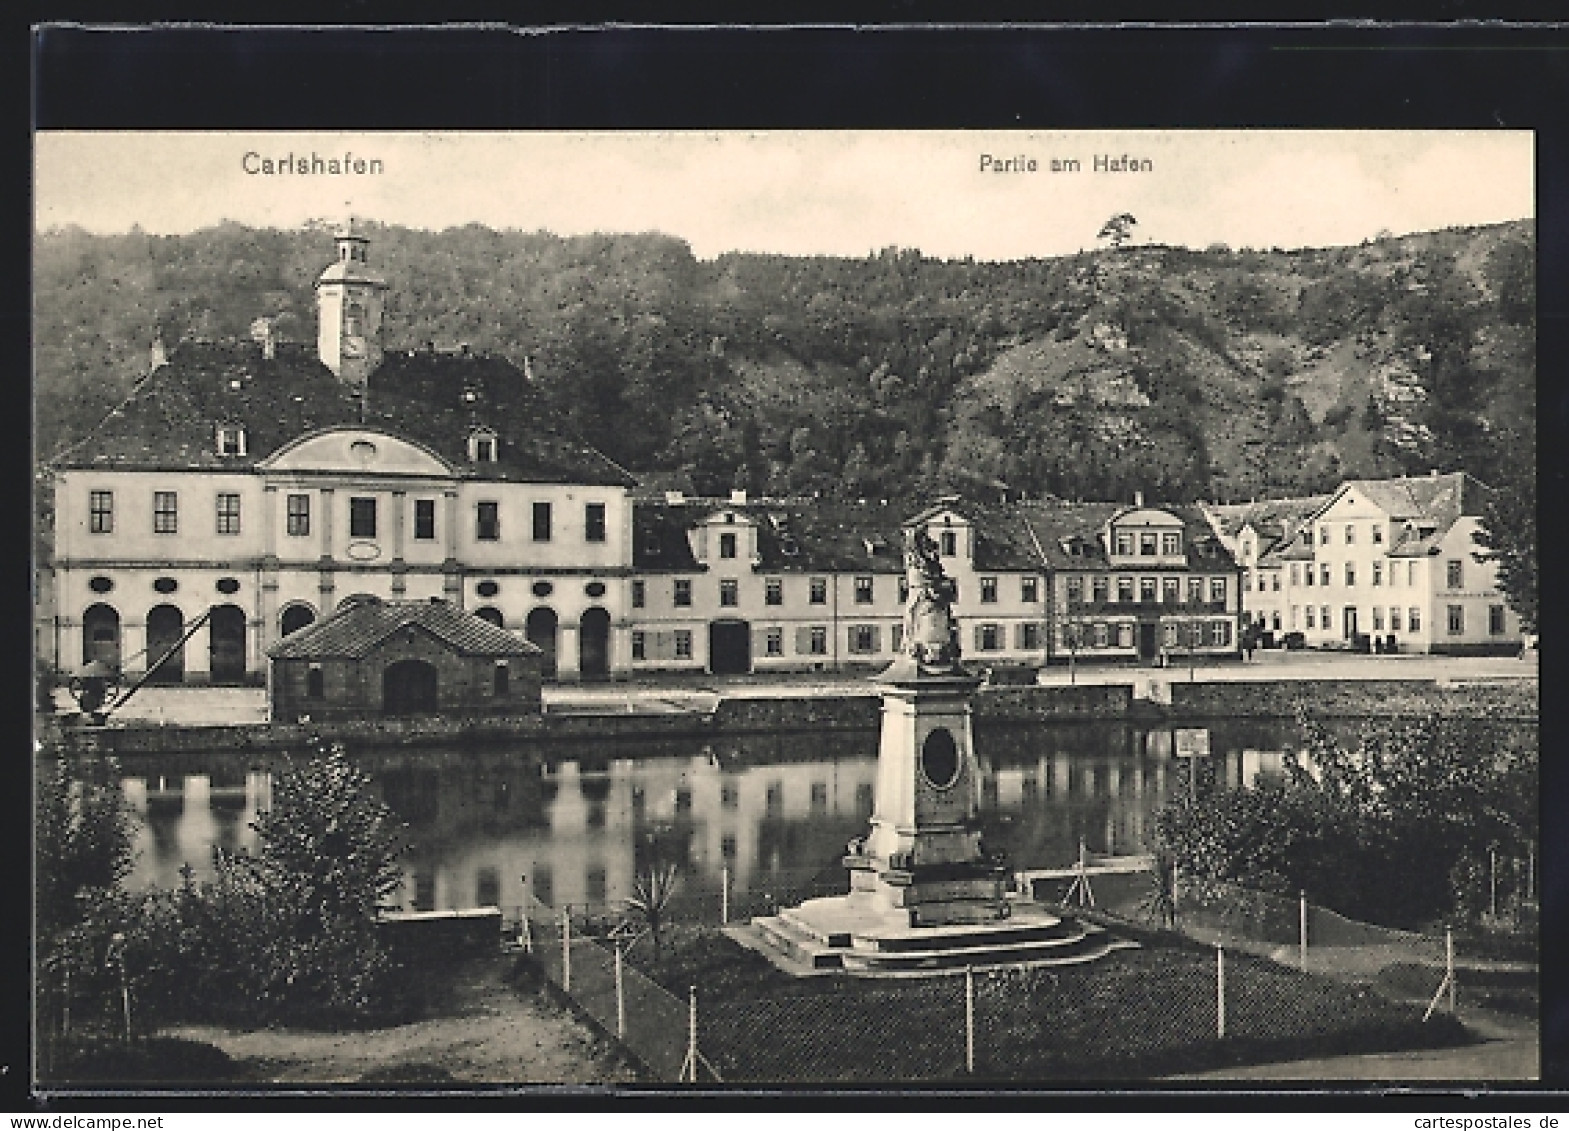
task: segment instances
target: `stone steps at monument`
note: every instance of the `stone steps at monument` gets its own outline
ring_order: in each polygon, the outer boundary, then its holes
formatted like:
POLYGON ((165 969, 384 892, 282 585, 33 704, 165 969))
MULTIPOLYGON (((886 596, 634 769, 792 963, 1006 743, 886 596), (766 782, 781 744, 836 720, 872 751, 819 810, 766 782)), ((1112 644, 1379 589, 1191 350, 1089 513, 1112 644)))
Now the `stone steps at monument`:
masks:
POLYGON ((763 943, 797 963, 816 969, 837 969, 841 967, 840 952, 821 940, 817 933, 789 921, 782 915, 754 917, 751 921, 763 943))
POLYGON ((1112 937, 1099 928, 1091 926, 1060 938, 924 950, 886 951, 854 949, 841 953, 841 959, 845 970, 858 973, 915 973, 954 969, 969 966, 1009 965, 1050 966, 1084 963, 1103 957, 1113 949, 1129 945, 1112 937))

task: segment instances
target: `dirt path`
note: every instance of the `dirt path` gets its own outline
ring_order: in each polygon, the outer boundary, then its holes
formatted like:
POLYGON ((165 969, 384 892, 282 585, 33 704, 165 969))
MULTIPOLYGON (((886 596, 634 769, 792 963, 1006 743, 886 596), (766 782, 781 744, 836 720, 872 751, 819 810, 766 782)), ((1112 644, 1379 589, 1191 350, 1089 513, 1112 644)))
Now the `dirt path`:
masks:
POLYGON ((637 1074, 619 1050, 569 1013, 531 991, 514 989, 503 982, 504 959, 488 957, 468 963, 454 974, 450 997, 440 1016, 405 1025, 362 1032, 312 1032, 284 1029, 245 1031, 206 1027, 182 1027, 169 1033, 215 1044, 261 1081, 292 1084, 380 1083, 517 1083, 598 1086, 636 1082, 637 1074))

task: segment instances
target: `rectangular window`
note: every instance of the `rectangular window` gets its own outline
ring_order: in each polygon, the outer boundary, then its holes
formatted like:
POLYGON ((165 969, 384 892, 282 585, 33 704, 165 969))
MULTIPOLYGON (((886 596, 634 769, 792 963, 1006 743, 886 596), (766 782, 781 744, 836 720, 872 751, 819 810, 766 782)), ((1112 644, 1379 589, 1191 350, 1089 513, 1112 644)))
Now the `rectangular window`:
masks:
POLYGON ((1448 633, 1452 635, 1464 634, 1464 606, 1451 604, 1447 608, 1447 625, 1448 633))
POLYGON ((734 607, 738 605, 738 581, 734 579, 721 579, 719 589, 721 606, 734 607))
POLYGON ((1282 626, 1281 621, 1281 615, 1278 609, 1271 612, 1272 624, 1272 629, 1275 633, 1281 631, 1282 626))
POLYGON ((856 604, 872 604, 874 599, 874 579, 870 576, 857 576, 854 581, 854 599, 856 604))
POLYGON ((690 607, 692 603, 692 582, 688 579, 675 579, 673 583, 673 604, 677 607, 690 607))
POLYGON ((1110 626, 1105 623, 1096 623, 1093 627, 1093 642, 1095 647, 1104 648, 1109 646, 1110 642, 1110 626))
POLYGON ((984 651, 999 651, 999 627, 994 624, 984 624, 979 627, 979 650, 984 651))
POLYGON ((1506 630, 1505 605, 1490 605, 1489 610, 1489 634, 1494 635, 1502 635, 1506 630))
POLYGON ((810 578, 810 603, 816 605, 827 604, 827 582, 825 578, 810 578))
POLYGON ((1301 608, 1297 606, 1291 606, 1290 625, 1292 630, 1296 630, 1300 628, 1302 622, 1301 617, 1301 608))
POLYGON ((1203 600, 1203 578, 1191 577, 1187 579, 1187 599, 1190 604, 1200 604, 1203 600))
POLYGON ((236 493, 219 493, 216 497, 216 509, 217 515, 216 532, 221 535, 236 535, 240 533, 241 525, 241 496, 236 493))
POLYGON ((414 503, 414 539, 422 541, 435 540, 436 502, 432 499, 416 499, 414 503))
MULTIPOLYGON (((1021 578, 1021 603, 1038 603, 1039 597, 1039 579, 1031 576, 1021 578)), ((1082 578, 1081 580, 1081 596, 1082 594, 1082 578)))
POLYGON ((1109 579, 1104 576, 1097 576, 1092 579, 1092 585, 1093 601, 1102 604, 1109 603, 1109 579))
POLYGON ((159 534, 173 534, 178 532, 178 512, 177 493, 172 491, 154 491, 153 532, 159 534))
POLYGON ((635 661, 641 661, 646 659, 646 637, 644 631, 634 630, 631 635, 631 658, 635 661))
POLYGON ((1210 644, 1216 646, 1228 646, 1231 641, 1231 621, 1215 621, 1210 623, 1210 644))
POLYGON ((1400 607, 1389 607, 1389 626, 1392 631, 1400 631, 1402 626, 1402 616, 1400 607))
POLYGON ((1408 561, 1407 582, 1408 587, 1417 587, 1417 561, 1408 561))
POLYGON ((1040 648, 1040 625, 1031 622, 1020 625, 1020 647, 1028 651, 1040 648))
POLYGON ((675 658, 684 660, 692 658, 692 634, 690 630, 676 630, 674 636, 675 658))
POLYGON ((1453 590, 1463 589, 1463 563, 1459 560, 1447 560, 1446 565, 1446 588, 1453 590))
POLYGON ((827 627, 811 627, 809 641, 809 653, 815 655, 824 655, 827 651, 827 627))
POLYGON ((1142 603, 1154 603, 1157 598, 1157 586, 1155 578, 1144 577, 1139 579, 1139 598, 1142 603))
POLYGON ((1420 632, 1422 623, 1420 613, 1420 609, 1416 607, 1409 607, 1407 622, 1409 631, 1414 632, 1420 632))
POLYGON ((1155 531, 1142 531, 1139 537, 1139 550, 1140 556, 1157 556, 1158 537, 1155 531))
POLYGON ((1383 538, 1382 526, 1376 523, 1371 525, 1370 529, 1371 535, 1371 540, 1374 545, 1382 544, 1383 538))
POLYGON ((1162 602, 1166 604, 1176 604, 1180 602, 1181 586, 1181 578, 1173 577, 1164 577, 1162 581, 1162 602))
POLYGON ((1162 639, 1165 647, 1169 649, 1174 649, 1178 646, 1179 640, 1178 625, 1173 622, 1168 622, 1163 627, 1162 639))
POLYGON ((952 557, 957 555, 957 536, 955 532, 949 531, 943 531, 940 537, 940 555, 952 557))
POLYGON ((853 653, 863 654, 877 652, 877 631, 875 626, 865 625, 856 625, 849 628, 849 650, 853 653))
POLYGON ((1277 592, 1281 591, 1281 578, 1280 571, 1277 569, 1271 573, 1272 583, 1272 591, 1277 592))
POLYGON ((1222 577, 1210 578, 1209 585, 1209 600, 1214 603, 1224 604, 1226 600, 1226 579, 1222 577))
POLYGON ((897 595, 898 603, 902 606, 908 602, 909 596, 909 589, 907 577, 901 574, 898 579, 897 590, 897 595))
POLYGON ((766 630, 765 639, 765 651, 768 656, 775 657, 783 655, 783 631, 781 627, 771 627, 766 630))
POLYGON ((1383 631, 1383 609, 1379 606, 1372 606, 1372 627, 1374 631, 1383 631))
POLYGON ((782 605, 782 578, 767 578, 765 582, 765 604, 773 606, 782 605))
POLYGON ((631 604, 633 608, 644 608, 646 603, 646 581, 639 579, 631 581, 631 604))
POLYGON ((1330 612, 1329 606, 1321 606, 1320 610, 1321 628, 1328 629, 1331 627, 1330 612))
POLYGON ((1174 532, 1162 533, 1162 555, 1168 557, 1180 556, 1182 552, 1180 534, 1174 532))
POLYGON ((1345 564, 1345 587, 1350 588, 1355 587, 1356 581, 1355 564, 1349 562, 1345 564))
POLYGON ((1348 523, 1344 528, 1344 533, 1345 543, 1349 545, 1355 543, 1354 525, 1348 523))
MULTIPOLYGON (((1315 582, 1315 568, 1310 562, 1305 568, 1305 586, 1313 586, 1315 582)), ((1293 585, 1298 585, 1297 568, 1294 564, 1292 568, 1293 573, 1292 580, 1293 585)))
POLYGON ((1329 541, 1329 529, 1327 525, 1319 527, 1319 541, 1320 545, 1327 545, 1329 541))
POLYGON ((493 693, 495 697, 504 697, 508 695, 510 682, 510 669, 506 662, 498 662, 493 669, 493 693))
POLYGON ((288 494, 286 498, 286 532, 288 536, 308 536, 310 532, 310 496, 306 494, 288 494))
POLYGON ((601 502, 590 502, 585 504, 585 541, 603 543, 607 540, 606 505, 601 502))
POLYGON ((1315 607, 1311 606, 1306 606, 1306 628, 1311 629, 1316 628, 1316 618, 1315 607))
POLYGON ((903 639, 903 627, 902 623, 896 623, 891 626, 891 637, 890 650, 896 653, 902 651, 903 639))
POLYGON ((349 533, 352 538, 375 538, 377 525, 376 499, 372 497, 351 497, 349 501, 350 511, 349 533))
POLYGON ((552 534, 552 505, 548 502, 533 502, 532 507, 532 540, 536 542, 547 542, 551 540, 552 534))
POLYGON ((1328 587, 1330 583, 1331 566, 1327 563, 1321 563, 1320 568, 1320 582, 1323 587, 1328 587))
POLYGON ((476 503, 476 536, 479 541, 494 541, 499 540, 499 503, 492 501, 481 501, 476 503))
POLYGON ((89 507, 89 528, 91 533, 98 534, 113 533, 113 492, 105 490, 95 490, 90 492, 89 507))
POLYGON ((720 535, 720 558, 725 559, 734 559, 737 555, 737 538, 735 532, 725 532, 720 535))
POLYGON ((1120 556, 1131 556, 1134 552, 1134 536, 1132 532, 1118 530, 1115 537, 1116 553, 1120 556))
POLYGON ((983 577, 979 579, 980 589, 980 602, 985 603, 997 603, 997 577, 983 577))
POLYGON ((1082 604, 1084 595, 1083 580, 1082 576, 1069 576, 1066 581, 1066 600, 1070 606, 1082 604))
POLYGON ((1383 578, 1383 564, 1375 561, 1372 565, 1371 585, 1375 587, 1381 586, 1383 578))

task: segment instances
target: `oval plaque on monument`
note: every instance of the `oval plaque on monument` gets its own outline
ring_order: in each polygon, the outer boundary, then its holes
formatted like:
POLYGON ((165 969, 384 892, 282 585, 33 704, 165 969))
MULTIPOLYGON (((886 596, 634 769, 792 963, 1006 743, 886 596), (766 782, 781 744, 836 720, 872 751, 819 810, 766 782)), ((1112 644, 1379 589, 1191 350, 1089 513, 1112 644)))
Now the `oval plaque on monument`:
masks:
POLYGON ((936 728, 928 734, 922 745, 920 762, 923 775, 932 786, 938 789, 949 789, 959 776, 960 768, 957 747, 951 732, 944 728, 936 728))

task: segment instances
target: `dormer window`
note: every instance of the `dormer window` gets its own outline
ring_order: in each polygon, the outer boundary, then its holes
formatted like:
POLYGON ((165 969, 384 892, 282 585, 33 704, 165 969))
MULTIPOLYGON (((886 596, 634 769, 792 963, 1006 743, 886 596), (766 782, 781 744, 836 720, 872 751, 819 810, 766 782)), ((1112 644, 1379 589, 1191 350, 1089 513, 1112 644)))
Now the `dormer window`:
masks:
POLYGON ((231 457, 246 456, 246 437, 244 428, 236 425, 219 425, 216 430, 215 447, 218 455, 231 457))
POLYGON ((499 444, 496 434, 488 429, 477 429, 469 433, 468 440, 468 456, 471 462, 480 463, 493 463, 497 461, 499 444))

